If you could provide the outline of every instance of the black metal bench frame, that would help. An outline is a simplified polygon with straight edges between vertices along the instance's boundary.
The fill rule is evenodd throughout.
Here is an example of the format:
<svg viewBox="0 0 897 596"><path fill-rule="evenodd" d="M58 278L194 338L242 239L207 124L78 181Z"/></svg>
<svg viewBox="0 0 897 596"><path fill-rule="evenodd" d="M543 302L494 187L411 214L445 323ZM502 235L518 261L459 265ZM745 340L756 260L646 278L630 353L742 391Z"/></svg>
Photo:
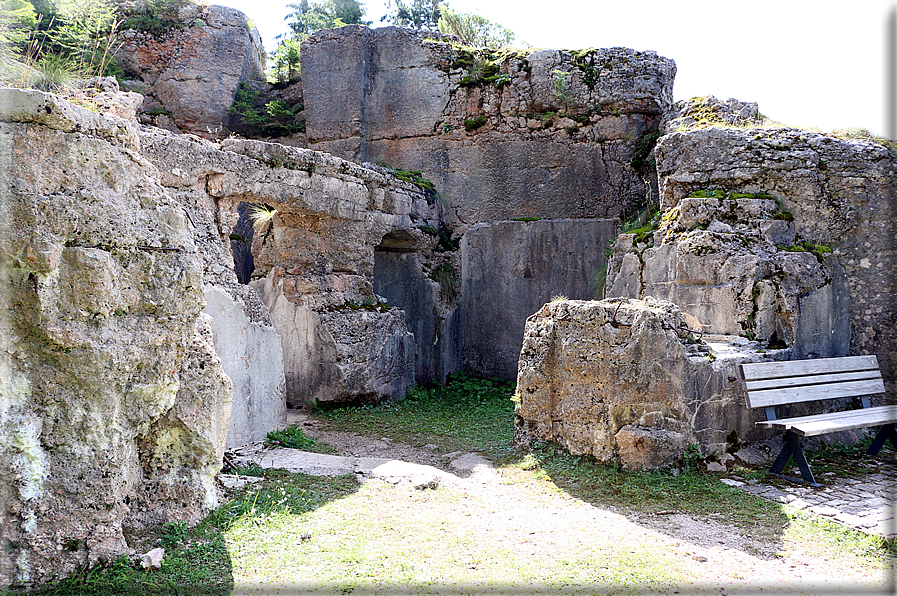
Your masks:
<svg viewBox="0 0 897 596"><path fill-rule="evenodd" d="M765 408L767 420L756 423L758 427L785 431L783 448L770 469L770 473L797 482L805 482L814 487L823 486L815 480L800 443L800 437L877 426L881 427L867 452L871 455L877 454L888 439L897 449L897 405L871 407L869 396L884 393L884 387L876 356L862 356L764 363L740 364L741 374L745 383L748 408ZM862 408L822 414L779 419L776 415L775 406L795 403L828 400L846 397L861 397ZM792 456L802 474L802 480L783 476L781 472Z"/></svg>

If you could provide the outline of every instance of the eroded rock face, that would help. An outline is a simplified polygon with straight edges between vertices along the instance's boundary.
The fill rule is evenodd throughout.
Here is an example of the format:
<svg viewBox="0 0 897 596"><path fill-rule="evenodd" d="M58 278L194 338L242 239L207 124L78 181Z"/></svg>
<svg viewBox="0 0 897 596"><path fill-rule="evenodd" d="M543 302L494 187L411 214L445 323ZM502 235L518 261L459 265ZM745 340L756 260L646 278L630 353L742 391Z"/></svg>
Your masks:
<svg viewBox="0 0 897 596"><path fill-rule="evenodd" d="M352 26L318 32L302 44L302 82L308 138L318 149L357 161L384 162L396 167L419 171L434 182L466 224L536 216L545 219L615 217L643 202L648 189L640 174L631 165L639 138L658 126L660 117L671 106L675 63L652 53L619 48L591 50L575 53L550 50L490 57L456 49L447 43L423 37L412 31L393 27L374 29Z"/></svg>
<svg viewBox="0 0 897 596"><path fill-rule="evenodd" d="M205 282L225 286L232 295L236 279L231 268L223 265L229 257L229 237L238 220L240 203L264 204L277 211L271 220L254 231L252 245L255 269L250 291L261 298L282 341L287 403L300 408L316 402L374 401L404 397L406 387L415 383L415 341L407 329L403 311L383 303L373 290L375 250L383 244L400 244L404 250L427 252L438 241L418 228L428 221L439 221L439 207L414 185L399 181L382 168L360 166L319 152L254 141L231 139L219 145L147 131L143 134L144 153L160 168L162 181L193 214L198 237L207 238L208 251Z"/></svg>
<svg viewBox="0 0 897 596"><path fill-rule="evenodd" d="M160 187L155 169L137 153L139 142L135 122L96 113L40 92L3 89L0 98L0 265L3 307L0 322L0 492L4 501L3 546L0 550L0 584L41 582L55 574L66 575L79 566L128 553L122 525L176 520L197 521L218 502L214 478L220 467L230 410L231 385L212 346L208 320L203 317L202 268L186 212Z"/></svg>
<svg viewBox="0 0 897 596"><path fill-rule="evenodd" d="M798 274L794 297L801 314L815 316L827 303L838 309L845 301L840 295L837 268L826 265L834 259L843 270L849 300L849 353L877 355L890 394L895 391L897 330L893 324L895 308L895 277L890 273L897 270L896 233L893 216L897 202L897 158L882 146L865 141L836 139L822 134L790 129L710 129L665 135L656 148L663 211L668 213L696 191L703 190L746 193L766 192L793 216L794 241L783 224L768 220L759 231L775 244L810 242L832 249L823 259L822 268L815 268L810 253L782 255L786 275ZM832 278L832 294L816 291L818 275ZM831 319L831 330L839 329L838 314ZM770 294L769 289L760 288L761 293Z"/></svg>
<svg viewBox="0 0 897 596"><path fill-rule="evenodd" d="M620 235L608 272L608 297L652 296L675 303L687 314L693 330L715 334L742 335L775 347L789 347L793 358L842 356L848 354L850 331L848 324L849 293L844 270L833 256L817 248L815 254L796 244L795 223L774 199L734 193L702 193L681 200L676 207L664 213L659 230L644 239L632 234Z"/></svg>
<svg viewBox="0 0 897 596"><path fill-rule="evenodd" d="M160 35L128 29L120 34L121 46L116 55L126 71L138 75L139 79L128 82L129 87L145 96L141 112L147 121L170 130L191 132L204 137L217 138L230 120L229 111L241 80L264 79L265 55L258 32L248 27L246 15L234 9L216 5L208 6L190 4L179 10L178 19L183 25Z"/></svg>
<svg viewBox="0 0 897 596"><path fill-rule="evenodd" d="M643 301L628 299L593 301L559 301L546 304L527 321L518 374L514 443L525 447L535 440L559 442L574 454L590 454L601 462L620 461L625 468L652 469L668 467L679 461L689 445L698 445L702 454L725 451L726 436L734 432L746 441L758 436L752 425L758 414L747 410L736 370L737 363L762 359L754 350L719 350L714 358L707 357L711 350L689 333L683 314L671 303L648 298Z"/></svg>

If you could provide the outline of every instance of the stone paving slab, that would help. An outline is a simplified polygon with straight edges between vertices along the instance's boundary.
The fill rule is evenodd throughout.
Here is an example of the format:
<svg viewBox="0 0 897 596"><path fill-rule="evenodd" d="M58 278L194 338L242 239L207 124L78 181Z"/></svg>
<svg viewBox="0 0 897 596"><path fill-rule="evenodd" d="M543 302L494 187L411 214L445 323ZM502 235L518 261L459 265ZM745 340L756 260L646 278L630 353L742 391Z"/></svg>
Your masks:
<svg viewBox="0 0 897 596"><path fill-rule="evenodd" d="M861 463L862 470L858 470L859 476L855 478L841 477L833 473L824 474L819 480L826 486L818 488L795 483L784 486L774 486L758 481L744 481L727 478L723 479L725 483L762 498L782 504L793 509L802 510L827 518L865 533L878 535L891 539L897 538L897 463L885 462Z"/></svg>

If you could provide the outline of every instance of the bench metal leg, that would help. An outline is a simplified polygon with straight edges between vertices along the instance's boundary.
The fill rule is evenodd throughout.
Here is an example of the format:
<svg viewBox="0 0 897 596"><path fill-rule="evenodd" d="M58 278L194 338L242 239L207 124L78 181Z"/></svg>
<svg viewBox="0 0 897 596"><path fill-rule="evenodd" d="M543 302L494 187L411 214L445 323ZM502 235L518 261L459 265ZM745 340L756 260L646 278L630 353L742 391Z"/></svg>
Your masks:
<svg viewBox="0 0 897 596"><path fill-rule="evenodd" d="M774 463L769 472L795 482L805 482L811 486L816 487L824 486L816 482L800 444L798 435L789 430L785 432L783 448ZM803 480L787 477L780 474L784 467L792 456L800 469Z"/></svg>
<svg viewBox="0 0 897 596"><path fill-rule="evenodd" d="M881 427L870 447L867 452L870 455L876 455L884 445L887 440L891 441L893 447L897 450L897 424L885 424Z"/></svg>

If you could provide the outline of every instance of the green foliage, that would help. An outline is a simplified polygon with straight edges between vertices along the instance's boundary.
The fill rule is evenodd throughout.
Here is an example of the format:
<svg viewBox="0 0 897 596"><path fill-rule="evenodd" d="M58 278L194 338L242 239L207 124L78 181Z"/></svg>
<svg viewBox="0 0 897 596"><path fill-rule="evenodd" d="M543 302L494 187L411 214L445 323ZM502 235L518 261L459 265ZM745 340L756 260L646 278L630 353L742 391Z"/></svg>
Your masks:
<svg viewBox="0 0 897 596"><path fill-rule="evenodd" d="M438 21L438 29L443 33L457 36L462 44L474 47L491 48L498 48L511 45L516 35L509 29L499 24L473 13L461 13L447 6L443 6Z"/></svg>
<svg viewBox="0 0 897 596"><path fill-rule="evenodd" d="M316 439L306 436L298 426L294 425L284 429L267 433L264 444L268 448L288 448L321 453L332 453L335 451L329 446L319 443Z"/></svg>
<svg viewBox="0 0 897 596"><path fill-rule="evenodd" d="M387 13L380 20L396 26L422 30L439 31L439 21L443 11L447 8L443 0L386 0Z"/></svg>
<svg viewBox="0 0 897 596"><path fill-rule="evenodd" d="M724 199L726 195L725 191L721 190L699 190L691 193L687 198L711 198Z"/></svg>
<svg viewBox="0 0 897 596"><path fill-rule="evenodd" d="M1 0L0 5L0 51L5 51L11 45L19 51L23 51L29 39L31 31L37 26L37 19L33 6L24 0Z"/></svg>
<svg viewBox="0 0 897 596"><path fill-rule="evenodd" d="M440 290L440 297L451 305L457 300L460 283L457 274L451 265L442 264L432 270L428 277L439 284Z"/></svg>
<svg viewBox="0 0 897 596"><path fill-rule="evenodd" d="M804 241L796 244L788 246L782 245L777 245L777 249L788 252L809 252L813 254L819 262L823 262L823 255L833 252L831 248L825 245L817 244L808 241Z"/></svg>
<svg viewBox="0 0 897 596"><path fill-rule="evenodd" d="M512 218L512 221L530 222L537 221L538 221L542 218L538 217L521 217L517 218Z"/></svg>
<svg viewBox="0 0 897 596"><path fill-rule="evenodd" d="M600 76L602 69L597 63L596 49L585 49L573 53L573 58L578 68L583 74L583 78L585 83L590 90L594 90Z"/></svg>
<svg viewBox="0 0 897 596"><path fill-rule="evenodd" d="M634 244L646 243L653 243L653 233L658 229L661 220L659 206L647 206L642 209L631 219L623 223L621 227L621 233L635 234Z"/></svg>
<svg viewBox="0 0 897 596"><path fill-rule="evenodd" d="M313 33L319 30L353 24L371 25L371 22L362 20L365 12L358 0L326 0L310 3L306 0L302 0L299 2L286 5L294 11L286 17L294 39L301 41Z"/></svg>
<svg viewBox="0 0 897 596"><path fill-rule="evenodd" d="M81 73L71 61L67 58L59 55L51 54L47 54L39 59L34 66L38 76L30 82L32 87L45 91L53 91L62 88L78 79Z"/></svg>
<svg viewBox="0 0 897 596"><path fill-rule="evenodd" d="M654 148L660 136L659 126L655 124L640 136L637 142L631 164L634 170L638 172L643 172L655 168L655 160L650 155Z"/></svg>
<svg viewBox="0 0 897 596"><path fill-rule="evenodd" d="M566 105L572 97L572 93L570 85L570 73L565 71L558 70L554 70L552 74L552 78L555 97L561 101Z"/></svg>
<svg viewBox="0 0 897 596"><path fill-rule="evenodd" d="M114 64L113 57L118 45L115 40L121 21L111 0L65 0L57 3L54 24L43 33L44 51L51 52L68 61L72 70L85 77L104 75Z"/></svg>
<svg viewBox="0 0 897 596"><path fill-rule="evenodd" d="M481 115L474 118L466 119L464 122L464 126L466 131L471 132L477 130L488 122L488 118L484 115Z"/></svg>
<svg viewBox="0 0 897 596"><path fill-rule="evenodd" d="M384 165L383 167L390 169L395 177L405 182L415 185L423 191L428 204L434 204L439 198L439 194L433 182L423 177L421 172L390 168Z"/></svg>
<svg viewBox="0 0 897 596"><path fill-rule="evenodd" d="M305 130L305 123L297 120L297 113L303 109L301 105L291 109L288 105L278 99L267 103L262 106L258 100L259 92L248 85L246 81L242 81L235 95L234 104L229 108L229 112L238 116L239 121L235 127L236 131L251 137L263 136L268 137L288 136Z"/></svg>
<svg viewBox="0 0 897 596"><path fill-rule="evenodd" d="M270 53L273 63L271 71L276 81L282 83L296 80L301 74L300 61L300 56L301 40L295 37L292 37L287 39L281 40L274 52Z"/></svg>
<svg viewBox="0 0 897 596"><path fill-rule="evenodd" d="M256 477L265 477L265 469L257 463L253 462L245 465L240 465L233 469L233 473L238 475Z"/></svg>

